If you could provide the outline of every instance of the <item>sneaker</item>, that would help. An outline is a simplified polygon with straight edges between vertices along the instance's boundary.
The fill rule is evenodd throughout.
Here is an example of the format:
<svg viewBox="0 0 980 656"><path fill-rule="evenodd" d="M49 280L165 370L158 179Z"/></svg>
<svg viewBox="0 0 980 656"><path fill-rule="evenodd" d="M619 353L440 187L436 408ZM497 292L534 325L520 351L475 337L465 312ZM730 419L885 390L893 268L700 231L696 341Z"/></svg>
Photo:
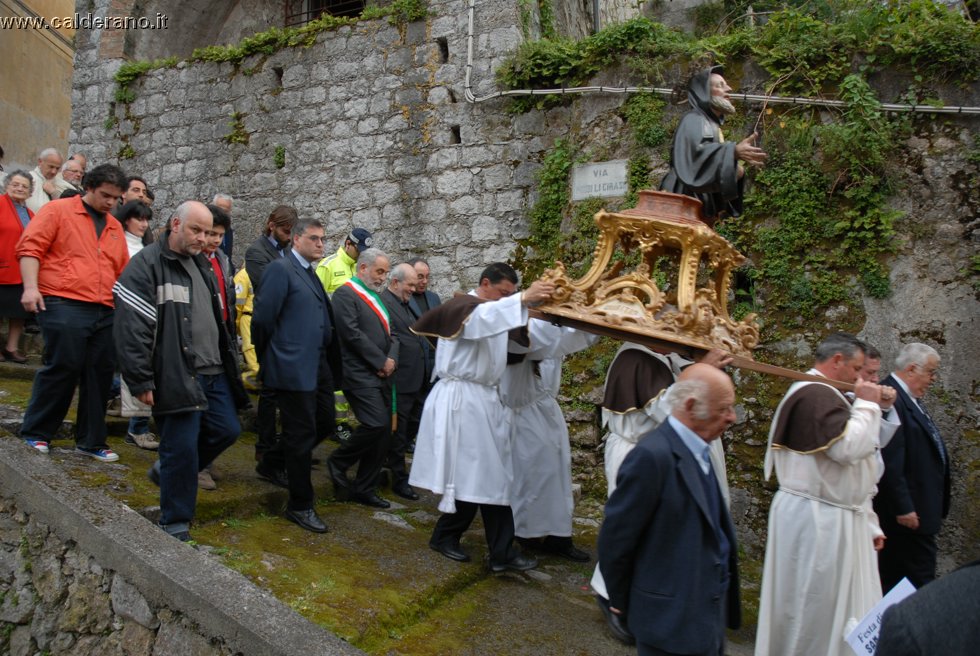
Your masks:
<svg viewBox="0 0 980 656"><path fill-rule="evenodd" d="M114 462L119 460L118 454L107 448L91 448L76 447L76 452L93 458L102 462Z"/></svg>
<svg viewBox="0 0 980 656"><path fill-rule="evenodd" d="M353 431L349 424L343 422L337 424L334 436L334 440L343 444L347 443L352 437Z"/></svg>
<svg viewBox="0 0 980 656"><path fill-rule="evenodd" d="M49 442L41 440L25 439L26 444L42 454L49 454Z"/></svg>
<svg viewBox="0 0 980 656"><path fill-rule="evenodd" d="M183 531L176 533L170 535L182 542L189 543L194 541L189 531Z"/></svg>
<svg viewBox="0 0 980 656"><path fill-rule="evenodd" d="M198 474L198 488L205 490L214 490L218 488L208 469L203 469Z"/></svg>
<svg viewBox="0 0 980 656"><path fill-rule="evenodd" d="M121 409L121 397L114 397L108 402L106 412L107 415L115 417L122 417Z"/></svg>
<svg viewBox="0 0 980 656"><path fill-rule="evenodd" d="M145 433L136 434L128 432L125 438L125 442L128 444L137 446L142 449L154 451L158 450L159 444L154 434L149 432Z"/></svg>

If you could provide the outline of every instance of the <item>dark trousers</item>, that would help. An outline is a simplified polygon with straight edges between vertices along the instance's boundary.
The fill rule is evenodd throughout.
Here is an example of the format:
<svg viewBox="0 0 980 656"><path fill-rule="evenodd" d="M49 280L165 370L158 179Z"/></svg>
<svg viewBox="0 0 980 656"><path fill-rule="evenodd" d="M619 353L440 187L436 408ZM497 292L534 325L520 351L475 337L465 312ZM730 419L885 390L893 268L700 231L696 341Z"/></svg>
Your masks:
<svg viewBox="0 0 980 656"><path fill-rule="evenodd" d="M379 388L344 390L344 394L359 424L348 441L340 445L330 456L331 464L345 473L356 464L357 472L349 491L354 494L366 494L374 491L380 471L385 461L391 435L390 417L391 399L391 388L385 385Z"/></svg>
<svg viewBox="0 0 980 656"><path fill-rule="evenodd" d="M229 382L224 374L210 375L198 374L197 379L207 398L207 410L154 415L160 434L159 460L155 467L159 467L161 516L160 525L171 534L187 530L195 512L197 491L197 473L212 463L214 459L235 442L241 431Z"/></svg>
<svg viewBox="0 0 980 656"><path fill-rule="evenodd" d="M26 439L52 441L67 413L77 384L79 391L75 436L77 447L90 448L106 448L106 431L105 414L116 360L112 335L113 309L104 305L48 296L44 298L46 310L37 315L44 341L43 366L35 375L31 396L20 433Z"/></svg>
<svg viewBox="0 0 980 656"><path fill-rule="evenodd" d="M313 395L314 403L313 415L304 414L303 419L313 430L313 443L310 447L310 453L322 442L337 431L337 417L333 401L333 381L325 360L321 365L321 371L327 371L326 375L321 375L315 392L309 392ZM294 419L285 417L287 411L277 396L286 392L271 389L267 391L274 398L272 412L272 443L263 443L261 450L258 441L255 446L255 458L269 469L289 469L286 465L286 447L281 443L286 433L286 423ZM280 414L279 420L282 424L282 437L275 435L275 414L277 407ZM306 510L314 506L308 506L308 508L289 508L293 510ZM261 436L259 442L263 442Z"/></svg>
<svg viewBox="0 0 980 656"><path fill-rule="evenodd" d="M411 440L410 433L411 421L416 411L421 405L419 401L421 395L417 392L407 394L397 393L397 427L392 435L390 448L387 454L387 467L392 471L392 486L407 484L409 476L406 465L405 456Z"/></svg>
<svg viewBox="0 0 980 656"><path fill-rule="evenodd" d="M906 576L917 589L936 579L936 568L937 548L935 536L915 533L897 525L889 528L886 524L883 528L887 537L884 548L878 554L878 563L883 593L887 593Z"/></svg>
<svg viewBox="0 0 980 656"><path fill-rule="evenodd" d="M490 563L503 563L512 559L516 554L513 547L514 531L514 521L511 507L476 503L455 500L457 513L443 514L437 522L430 540L431 545L458 545L461 537L473 522L478 509L480 510L484 526L489 552Z"/></svg>
<svg viewBox="0 0 980 656"><path fill-rule="evenodd" d="M314 507L314 492L311 478L312 452L317 440L316 418L316 391L307 392L276 390L276 397L281 412L282 434L275 447L265 454L264 462L281 461L287 474L289 486L289 498L287 506L289 510L308 510Z"/></svg>
<svg viewBox="0 0 980 656"><path fill-rule="evenodd" d="M256 429L257 439L255 449L256 460L261 460L265 454L274 448L278 439L276 422L277 404L275 391L263 386L259 391L258 397L256 421Z"/></svg>
<svg viewBox="0 0 980 656"><path fill-rule="evenodd" d="M679 656L677 654L658 649L650 645L637 642L637 648L638 656ZM684 655L687 656L724 656L724 644L722 644L721 650L714 652L707 652L702 655Z"/></svg>

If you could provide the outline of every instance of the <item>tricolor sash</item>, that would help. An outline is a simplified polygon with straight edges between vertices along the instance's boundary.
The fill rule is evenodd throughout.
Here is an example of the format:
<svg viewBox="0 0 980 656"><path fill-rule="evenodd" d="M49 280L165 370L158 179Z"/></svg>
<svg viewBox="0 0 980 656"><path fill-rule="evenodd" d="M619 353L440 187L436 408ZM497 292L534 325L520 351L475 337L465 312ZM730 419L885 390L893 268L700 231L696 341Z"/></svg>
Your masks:
<svg viewBox="0 0 980 656"><path fill-rule="evenodd" d="M386 333L390 334L390 328L388 312L378 293L368 287L356 277L352 277L347 281L344 284L350 287L358 297L367 304L378 317L385 329Z"/></svg>

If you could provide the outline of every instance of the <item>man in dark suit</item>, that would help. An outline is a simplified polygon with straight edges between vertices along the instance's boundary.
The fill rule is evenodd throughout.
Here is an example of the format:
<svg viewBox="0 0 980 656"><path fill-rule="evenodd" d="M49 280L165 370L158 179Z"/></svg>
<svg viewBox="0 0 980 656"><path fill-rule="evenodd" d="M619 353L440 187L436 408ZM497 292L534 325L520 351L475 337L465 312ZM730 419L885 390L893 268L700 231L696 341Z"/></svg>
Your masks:
<svg viewBox="0 0 980 656"><path fill-rule="evenodd" d="M267 220L263 235L259 236L248 248L245 255L245 267L254 295L258 293L265 267L270 263L285 256L289 248L291 230L298 217L296 210L289 206L281 205L274 208ZM261 462L263 454L273 448L277 442L276 425L276 400L271 390L264 388L259 391L256 424L257 440L255 448L255 458ZM259 465L256 470L260 476L280 486L285 486L286 482L278 470L268 470ZM243 339L251 339L251 335L243 335Z"/></svg>
<svg viewBox="0 0 980 656"><path fill-rule="evenodd" d="M436 293L428 289L430 278L430 267L427 261L420 257L413 257L406 262L413 267L417 275L417 282L416 289L412 294L410 303L419 316L441 304L441 299ZM407 428L407 439L406 452L413 453L424 403L434 383L430 380L431 376L427 374L418 395L418 400L415 411L410 418ZM428 370L429 373L435 369L435 347L426 340L424 344Z"/></svg>
<svg viewBox="0 0 980 656"><path fill-rule="evenodd" d="M359 424L350 439L337 448L328 460L329 473L337 496L347 495L349 500L378 508L390 508L390 503L378 496L376 491L377 479L386 456L391 434L393 407L391 380L399 357L399 343L391 334L389 314L379 295L390 269L388 257L380 249L368 248L360 253L355 275L335 291L332 299L341 349L343 372L341 388ZM347 471L357 464L357 474L353 481L348 480Z"/></svg>
<svg viewBox="0 0 980 656"><path fill-rule="evenodd" d="M411 500L417 500L419 496L408 483L409 476L405 465L405 455L409 440L409 426L412 416L416 414L422 401L422 391L431 371L428 365L428 344L425 338L411 332L410 327L420 316L411 301L417 282L416 270L411 264L401 263L392 270L389 286L380 295L389 313L391 333L399 343L399 357L393 380L396 392L397 423L387 456L387 464L392 473L392 491L400 497Z"/></svg>
<svg viewBox="0 0 980 656"><path fill-rule="evenodd" d="M732 522L709 461L709 444L734 422L735 389L727 375L708 364L694 364L683 372L671 390L671 416L654 431L646 435L624 460L617 478L617 487L608 502L598 545L612 612L626 617L629 628L636 637L639 656L667 654L723 655L726 627L739 628L740 612L736 541Z"/></svg>
<svg viewBox="0 0 980 656"><path fill-rule="evenodd" d="M902 423L882 452L886 467L873 504L886 538L884 547L879 553L879 571L883 590L888 591L905 576L918 588L936 578L936 539L942 520L948 514L950 502L950 469L949 456L939 431L923 405L922 397L937 376L940 359L936 350L922 343L911 343L904 346L896 359L896 370L882 382L895 389L897 396L894 406Z"/></svg>
<svg viewBox="0 0 980 656"><path fill-rule="evenodd" d="M328 358L334 339L330 303L310 265L323 257L324 227L318 220L302 219L293 225L291 252L269 264L263 273L261 290L255 299L252 323L252 335L260 364L260 376L263 386L273 391L281 412L282 435L277 444L264 454L260 466L273 471L285 470L289 493L285 517L305 529L320 533L328 529L314 510L314 492L311 480L311 453L323 431L333 427L334 419L330 393L333 389L333 379ZM326 390L325 402L318 403L317 395L320 390Z"/></svg>

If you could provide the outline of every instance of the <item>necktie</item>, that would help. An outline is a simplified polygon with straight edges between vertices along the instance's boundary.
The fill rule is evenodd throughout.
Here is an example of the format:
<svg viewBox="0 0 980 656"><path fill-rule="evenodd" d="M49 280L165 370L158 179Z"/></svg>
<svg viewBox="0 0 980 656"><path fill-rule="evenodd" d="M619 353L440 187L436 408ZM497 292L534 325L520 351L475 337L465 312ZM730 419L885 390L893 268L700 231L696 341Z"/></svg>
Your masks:
<svg viewBox="0 0 980 656"><path fill-rule="evenodd" d="M926 421L927 429L939 452L944 468L947 464L947 454L941 437L937 428L931 418L922 399L916 399L918 405Z"/></svg>

